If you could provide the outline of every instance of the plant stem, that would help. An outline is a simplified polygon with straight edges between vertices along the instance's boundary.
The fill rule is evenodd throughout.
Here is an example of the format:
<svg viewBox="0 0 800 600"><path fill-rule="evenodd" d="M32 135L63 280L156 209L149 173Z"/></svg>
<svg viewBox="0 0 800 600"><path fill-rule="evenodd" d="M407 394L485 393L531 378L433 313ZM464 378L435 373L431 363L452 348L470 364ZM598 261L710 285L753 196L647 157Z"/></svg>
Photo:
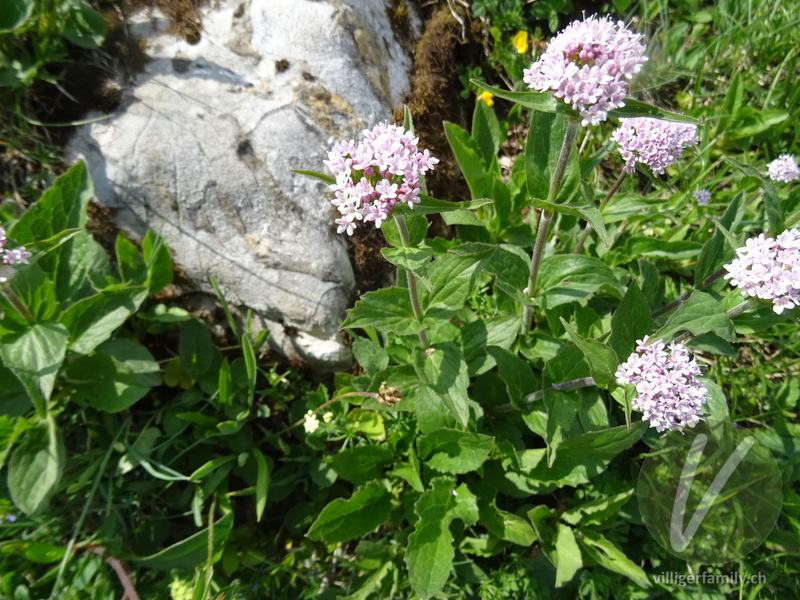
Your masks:
<svg viewBox="0 0 800 600"><path fill-rule="evenodd" d="M547 203L551 206L556 203L563 179L570 154L574 145L579 124L578 120L569 120L567 126L555 170L550 181L550 187L548 192ZM553 216L553 209L547 209L542 211L538 224L531 262L527 289L529 298L533 296L543 251L548 232ZM523 332L527 333L530 329L533 311L533 307L526 304L523 308Z"/></svg>
<svg viewBox="0 0 800 600"><path fill-rule="evenodd" d="M407 277L408 286L410 301L416 319L422 324L424 314L421 307L417 286L416 275L410 269L405 269ZM403 247L411 247L410 238L404 217L398 214L394 216ZM418 334L420 342L423 348L428 348L429 341L424 327Z"/></svg>
<svg viewBox="0 0 800 600"><path fill-rule="evenodd" d="M599 206L599 210L601 213L610 200L617 191L628 174L624 170L615 182ZM578 254L581 252L582 248L592 229L591 225L587 222L581 237L578 242L574 251L573 254Z"/></svg>
<svg viewBox="0 0 800 600"><path fill-rule="evenodd" d="M27 323L32 324L36 321L32 314L11 289L5 286L0 286L0 293L18 312L25 320Z"/></svg>
<svg viewBox="0 0 800 600"><path fill-rule="evenodd" d="M349 392L330 399L312 411L311 412L315 414L332 404L344 398L356 396L379 399L380 395L378 393L364 392ZM304 417L291 424L278 432L277 435L279 436L302 424L306 418L304 415Z"/></svg>

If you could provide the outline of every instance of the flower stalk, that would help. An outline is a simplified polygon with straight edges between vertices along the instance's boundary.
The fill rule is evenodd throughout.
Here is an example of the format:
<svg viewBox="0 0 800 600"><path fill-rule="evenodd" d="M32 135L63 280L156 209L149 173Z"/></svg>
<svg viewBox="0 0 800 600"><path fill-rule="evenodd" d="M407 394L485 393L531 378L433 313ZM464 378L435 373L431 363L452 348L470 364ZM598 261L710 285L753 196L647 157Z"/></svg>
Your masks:
<svg viewBox="0 0 800 600"><path fill-rule="evenodd" d="M567 126L555 170L551 179L547 200L548 206L555 204L562 184L570 154L575 143L579 124L577 120L569 119ZM545 209L541 213L538 223L529 274L527 289L528 296L532 296L534 292L540 264L544 247L553 216L553 209ZM526 304L523 309L523 331L528 332L531 326L533 307Z"/></svg>
<svg viewBox="0 0 800 600"><path fill-rule="evenodd" d="M410 300L413 312L416 319L422 324L424 314L420 303L417 285L416 274L409 269L405 269L406 273ZM411 247L411 242L406 223L404 217L399 214L395 214L395 220L403 247ZM418 332L420 342L423 348L428 348L429 342L425 328Z"/></svg>

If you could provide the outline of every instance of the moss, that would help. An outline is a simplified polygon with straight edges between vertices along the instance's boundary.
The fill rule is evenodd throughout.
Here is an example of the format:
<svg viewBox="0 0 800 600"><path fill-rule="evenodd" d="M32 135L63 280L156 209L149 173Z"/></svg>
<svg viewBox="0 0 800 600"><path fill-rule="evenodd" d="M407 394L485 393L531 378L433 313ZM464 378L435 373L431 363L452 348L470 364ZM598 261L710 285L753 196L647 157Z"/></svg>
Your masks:
<svg viewBox="0 0 800 600"><path fill-rule="evenodd" d="M393 31L400 41L409 46L413 43L413 31L410 10L408 4L408 0L391 0L387 9L387 15Z"/></svg>

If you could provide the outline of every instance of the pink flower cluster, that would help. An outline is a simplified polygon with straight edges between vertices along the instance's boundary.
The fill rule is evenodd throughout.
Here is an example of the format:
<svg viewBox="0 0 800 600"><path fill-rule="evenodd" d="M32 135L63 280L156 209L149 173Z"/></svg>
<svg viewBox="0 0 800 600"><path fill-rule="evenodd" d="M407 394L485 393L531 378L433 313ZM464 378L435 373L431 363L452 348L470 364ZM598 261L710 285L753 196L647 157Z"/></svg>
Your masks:
<svg viewBox="0 0 800 600"><path fill-rule="evenodd" d="M783 154L767 165L768 167L768 174L770 178L775 181L786 182L790 182L800 178L800 168L794 158L794 157L788 154Z"/></svg>
<svg viewBox="0 0 800 600"><path fill-rule="evenodd" d="M14 249L8 249L6 246L8 241L6 237L6 230L0 226L0 254L2 254L2 264L12 266L18 263L28 264L28 259L32 256L30 252L29 253L23 245ZM5 283L8 278L0 276L0 283Z"/></svg>
<svg viewBox="0 0 800 600"><path fill-rule="evenodd" d="M702 406L706 401L706 388L697 378L701 373L700 367L683 344L673 342L666 346L660 339L647 344L648 336L637 342L637 347L625 363L620 365L615 375L619 384L631 384L635 386L637 395L632 402L632 407L643 412L643 420L647 420L659 432L686 426L693 426L699 421L702 414Z"/></svg>
<svg viewBox="0 0 800 600"><path fill-rule="evenodd" d="M399 202L405 202L410 207L419 202L420 177L433 168L439 161L430 155L427 149L420 153L417 147L418 139L401 127L382 123L369 130L363 130L364 139L357 144L353 141L337 143L324 162L337 181L331 188L336 194L332 204L336 206L341 216L334 221L338 226L337 232L351 235L356 228L357 221L374 222L376 229L389 218L392 208Z"/></svg>
<svg viewBox="0 0 800 600"><path fill-rule="evenodd" d="M624 106L629 80L640 71L647 58L644 54L645 48L640 41L642 36L629 31L621 20L615 24L608 17L599 19L594 15L581 21L574 21L550 41L544 54L524 72L523 80L532 88L541 92L549 90L580 113L583 125L597 125L606 119L608 111Z"/></svg>
<svg viewBox="0 0 800 600"><path fill-rule="evenodd" d="M636 161L640 162L651 168L654 175L660 175L681 156L686 147L699 144L696 125L661 120L645 117L636 118L620 119L620 127L612 133L611 139L619 144L618 150L625 161L624 172L629 173L634 172Z"/></svg>
<svg viewBox="0 0 800 600"><path fill-rule="evenodd" d="M745 295L772 301L774 313L780 314L785 310L789 310L800 304L800 229L791 229L783 232L775 238L766 238L763 233L756 238L748 239L744 247L737 249L737 258L723 267L729 272L724 276L733 285L740 288Z"/></svg>

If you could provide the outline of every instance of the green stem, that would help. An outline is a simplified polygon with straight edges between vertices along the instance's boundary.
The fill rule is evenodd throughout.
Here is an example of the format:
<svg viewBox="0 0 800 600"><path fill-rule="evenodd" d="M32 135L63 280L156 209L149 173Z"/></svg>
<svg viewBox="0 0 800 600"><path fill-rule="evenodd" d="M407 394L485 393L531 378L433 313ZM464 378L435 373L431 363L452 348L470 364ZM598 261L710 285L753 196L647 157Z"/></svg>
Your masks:
<svg viewBox="0 0 800 600"><path fill-rule="evenodd" d="M623 171L599 206L599 210L601 213L621 185L627 175L626 171ZM573 253L577 255L581 252L582 248L592 229L591 225L587 222L581 237L579 240Z"/></svg>
<svg viewBox="0 0 800 600"><path fill-rule="evenodd" d="M551 206L555 204L561 187L569 157L575 142L579 124L577 120L569 120L567 126L555 170L551 179L547 202ZM533 297L540 264L548 232L553 216L553 209L543 210L538 224L531 262L527 290L528 297ZM525 305L523 309L523 332L527 333L530 329L532 319L533 309L532 305Z"/></svg>
<svg viewBox="0 0 800 600"><path fill-rule="evenodd" d="M416 275L410 269L405 269L406 273L410 300L412 308L416 319L422 324L424 313L421 307L417 285ZM403 247L411 247L411 243L410 238L404 217L398 214L394 216ZM423 348L428 348L429 342L425 329L422 329L418 334L420 342Z"/></svg>

